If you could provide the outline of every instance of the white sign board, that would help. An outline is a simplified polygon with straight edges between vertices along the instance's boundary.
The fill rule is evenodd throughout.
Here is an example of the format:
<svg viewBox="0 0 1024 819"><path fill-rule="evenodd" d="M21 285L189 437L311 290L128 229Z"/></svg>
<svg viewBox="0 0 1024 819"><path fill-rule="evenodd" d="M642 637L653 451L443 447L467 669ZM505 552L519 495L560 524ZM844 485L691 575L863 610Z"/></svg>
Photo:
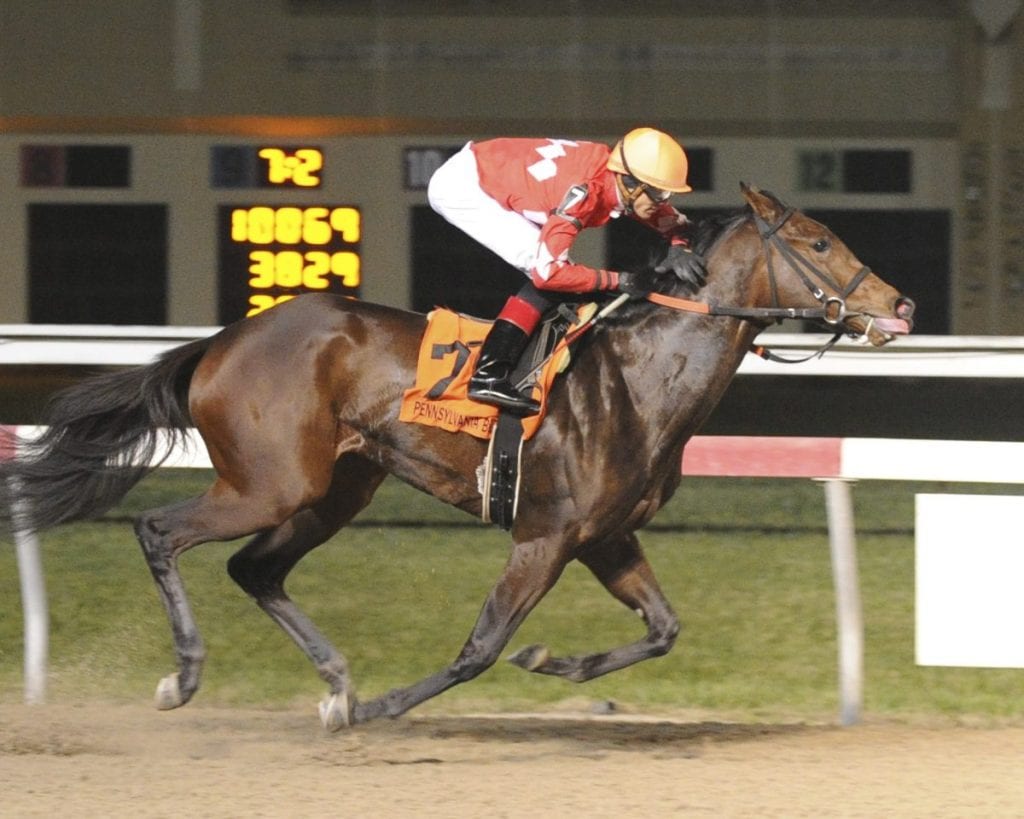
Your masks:
<svg viewBox="0 0 1024 819"><path fill-rule="evenodd" d="M918 494L916 498L916 660L919 665L938 666L1024 668L1024 507L1024 496L1001 496Z"/></svg>

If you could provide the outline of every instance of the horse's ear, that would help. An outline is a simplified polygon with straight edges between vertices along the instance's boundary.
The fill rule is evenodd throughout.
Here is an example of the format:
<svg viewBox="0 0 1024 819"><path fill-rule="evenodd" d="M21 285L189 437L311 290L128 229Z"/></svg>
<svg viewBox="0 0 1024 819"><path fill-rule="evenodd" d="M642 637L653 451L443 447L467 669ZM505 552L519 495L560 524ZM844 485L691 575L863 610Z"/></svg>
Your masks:
<svg viewBox="0 0 1024 819"><path fill-rule="evenodd" d="M746 183L741 183L741 191L745 199L757 214L767 221L772 222L779 216L784 209L783 205L772 195Z"/></svg>

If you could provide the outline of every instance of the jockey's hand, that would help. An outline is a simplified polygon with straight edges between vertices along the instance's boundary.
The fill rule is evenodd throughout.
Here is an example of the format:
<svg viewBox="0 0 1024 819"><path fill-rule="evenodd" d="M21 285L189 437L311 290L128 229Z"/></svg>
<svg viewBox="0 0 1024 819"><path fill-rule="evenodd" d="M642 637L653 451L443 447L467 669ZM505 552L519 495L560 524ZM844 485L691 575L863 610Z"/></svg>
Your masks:
<svg viewBox="0 0 1024 819"><path fill-rule="evenodd" d="M669 246L665 256L659 264L655 267L655 271L661 273L672 271L678 278L695 292L705 285L707 272L704 260L700 255L694 252L685 244L676 243Z"/></svg>
<svg viewBox="0 0 1024 819"><path fill-rule="evenodd" d="M628 271L619 273L618 290L636 299L644 298L656 289L655 280L657 275L651 271L643 271L633 272Z"/></svg>

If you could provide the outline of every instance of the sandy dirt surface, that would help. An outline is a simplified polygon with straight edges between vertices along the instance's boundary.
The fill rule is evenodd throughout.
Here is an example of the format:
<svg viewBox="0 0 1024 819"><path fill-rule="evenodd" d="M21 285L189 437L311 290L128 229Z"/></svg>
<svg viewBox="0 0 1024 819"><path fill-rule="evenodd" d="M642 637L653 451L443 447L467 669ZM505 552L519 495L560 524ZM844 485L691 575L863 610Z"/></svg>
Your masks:
<svg viewBox="0 0 1024 819"><path fill-rule="evenodd" d="M1024 726L979 727L870 721L854 728L792 724L737 724L697 718L643 719L626 716L561 715L514 717L429 716L379 722L329 736L311 710L276 711L190 707L164 714L146 707L102 704L29 706L0 703L0 815L7 817L629 817L1024 817Z"/></svg>

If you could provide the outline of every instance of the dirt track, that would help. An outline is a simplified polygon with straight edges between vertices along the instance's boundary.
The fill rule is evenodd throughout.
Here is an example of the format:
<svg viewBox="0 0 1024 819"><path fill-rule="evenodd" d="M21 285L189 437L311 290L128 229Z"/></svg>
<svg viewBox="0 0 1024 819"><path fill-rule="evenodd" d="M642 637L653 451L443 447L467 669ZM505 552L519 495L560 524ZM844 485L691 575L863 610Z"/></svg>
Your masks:
<svg viewBox="0 0 1024 819"><path fill-rule="evenodd" d="M267 712L193 707L163 714L142 706L44 706L0 705L0 814L6 817L471 817L568 816L909 817L1024 816L1024 726L983 728L875 723L848 729L794 725L748 725L706 721L640 720L614 716L521 718L417 717L381 722L336 735L324 734L312 710Z"/></svg>

